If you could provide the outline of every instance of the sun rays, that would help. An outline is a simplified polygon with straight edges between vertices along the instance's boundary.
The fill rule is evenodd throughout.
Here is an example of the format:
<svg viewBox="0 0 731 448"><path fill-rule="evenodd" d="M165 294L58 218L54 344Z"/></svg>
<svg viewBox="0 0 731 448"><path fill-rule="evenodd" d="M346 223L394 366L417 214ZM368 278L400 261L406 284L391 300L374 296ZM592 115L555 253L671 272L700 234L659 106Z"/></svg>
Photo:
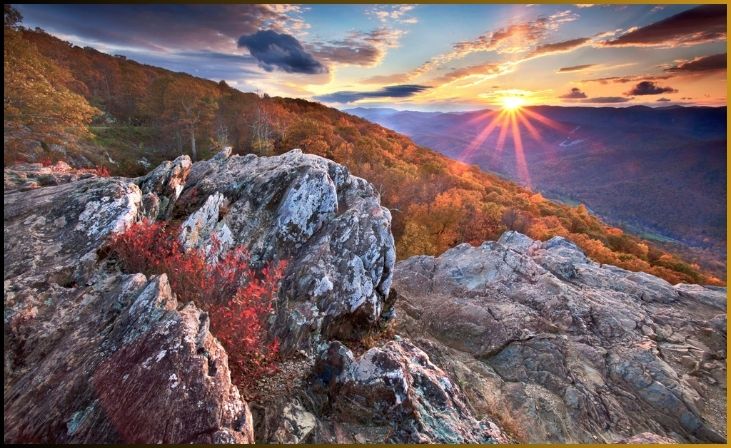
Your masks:
<svg viewBox="0 0 731 448"><path fill-rule="evenodd" d="M547 145L539 130L539 125L563 133L568 131L565 126L542 115L538 112L527 107L525 98L519 95L507 95L499 98L500 110L487 112L471 119L470 124L485 121L485 126L470 140L461 153L459 159L463 161L468 161L480 150L487 151L483 146L490 136L497 131L497 140L489 155L495 161L499 161L507 142L511 138L515 159L515 169L518 176L524 185L532 188L531 179L524 144L523 131L527 131L533 142L541 146Z"/></svg>

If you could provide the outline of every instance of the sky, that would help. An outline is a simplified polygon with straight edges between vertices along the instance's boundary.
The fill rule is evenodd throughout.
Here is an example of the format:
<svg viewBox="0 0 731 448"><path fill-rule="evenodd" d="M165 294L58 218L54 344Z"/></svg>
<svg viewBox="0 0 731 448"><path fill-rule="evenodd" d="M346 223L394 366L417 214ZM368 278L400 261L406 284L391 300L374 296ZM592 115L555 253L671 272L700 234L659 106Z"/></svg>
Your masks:
<svg viewBox="0 0 731 448"><path fill-rule="evenodd" d="M14 5L24 15L23 26L41 28L61 39L153 65L227 83L240 90L318 101L342 109L357 107L389 107L414 110L474 110L513 102L528 105L632 106L705 105L726 105L726 5L583 5L579 4L445 5L69 5Z"/></svg>

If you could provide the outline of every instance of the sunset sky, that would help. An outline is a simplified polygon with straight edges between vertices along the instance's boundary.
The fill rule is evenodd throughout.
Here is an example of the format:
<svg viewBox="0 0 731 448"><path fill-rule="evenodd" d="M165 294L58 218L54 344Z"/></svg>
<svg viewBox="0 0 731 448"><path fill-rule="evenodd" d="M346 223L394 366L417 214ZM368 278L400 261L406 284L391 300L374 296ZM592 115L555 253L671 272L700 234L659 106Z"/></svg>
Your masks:
<svg viewBox="0 0 731 448"><path fill-rule="evenodd" d="M562 5L108 5L16 5L28 27L40 27L65 40L146 63L215 80L224 80L237 89L314 100L339 108L383 106L418 110L471 110L501 104L506 97L518 98L526 104L617 106L640 104L659 106L676 104L726 105L726 5Z"/></svg>

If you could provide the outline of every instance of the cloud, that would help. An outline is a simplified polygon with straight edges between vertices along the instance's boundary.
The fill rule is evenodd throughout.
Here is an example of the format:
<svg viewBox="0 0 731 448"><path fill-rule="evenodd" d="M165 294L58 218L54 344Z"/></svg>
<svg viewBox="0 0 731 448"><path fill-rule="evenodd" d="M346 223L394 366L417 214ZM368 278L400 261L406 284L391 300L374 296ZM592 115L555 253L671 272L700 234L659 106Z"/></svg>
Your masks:
<svg viewBox="0 0 731 448"><path fill-rule="evenodd" d="M674 93L678 91L671 87L662 87L656 84L655 82L646 80L639 83L633 88L629 91L624 94L627 95L655 95L665 93Z"/></svg>
<svg viewBox="0 0 731 448"><path fill-rule="evenodd" d="M334 63L365 66L374 66L379 64L385 56L387 49L397 47L398 43L404 32L399 30L382 27L369 32L363 32L355 31L348 34L345 39L335 41L314 43L311 47L313 55L322 60Z"/></svg>
<svg viewBox="0 0 731 448"><path fill-rule="evenodd" d="M664 97L657 99L657 102L669 102L673 100Z"/></svg>
<svg viewBox="0 0 731 448"><path fill-rule="evenodd" d="M274 4L268 5L247 4L233 5L155 4L123 4L89 5L75 4L33 5L17 5L25 19L24 23L31 26L40 26L50 32L76 36L89 44L101 43L129 49L160 51L186 51L203 50L227 52L236 51L235 43L239 36L253 33L265 27L276 31L293 33L306 29L308 25L299 17L302 10L299 6Z"/></svg>
<svg viewBox="0 0 731 448"><path fill-rule="evenodd" d="M557 71L560 73L582 71L590 68L596 66L596 64L582 64L584 65L579 65L566 67L562 67Z"/></svg>
<svg viewBox="0 0 731 448"><path fill-rule="evenodd" d="M452 82L461 79L478 75L493 77L502 74L507 73L511 68L510 64L486 63L454 69L432 80L432 82L438 85Z"/></svg>
<svg viewBox="0 0 731 448"><path fill-rule="evenodd" d="M620 76L599 78L593 79L583 80L580 82L597 82L601 84L618 83L623 83L636 82L641 80L650 81L664 80L672 78L675 75L629 75L625 76Z"/></svg>
<svg viewBox="0 0 731 448"><path fill-rule="evenodd" d="M288 73L318 74L327 72L327 68L305 50L297 39L290 35L270 30L265 30L242 36L238 39L238 46L248 49L252 56L256 58L262 68L267 71L273 71L276 67Z"/></svg>
<svg viewBox="0 0 731 448"><path fill-rule="evenodd" d="M484 33L471 40L457 42L452 45L452 50L434 57L430 59L410 72L376 76L366 79L363 83L376 83L389 81L394 82L407 82L427 73L444 64L477 52L489 52L493 51L499 54L525 53L533 48L552 31L557 30L562 24L576 20L579 15L567 10L547 16L541 16L534 20L510 24L506 27L497 30Z"/></svg>
<svg viewBox="0 0 731 448"><path fill-rule="evenodd" d="M656 46L667 47L686 46L726 39L726 5L701 5L646 26L632 29L614 40L603 42L608 46Z"/></svg>
<svg viewBox="0 0 731 448"><path fill-rule="evenodd" d="M559 98L566 99L583 99L587 98L587 95L582 91L578 88L572 88L571 91L565 94L559 96Z"/></svg>
<svg viewBox="0 0 731 448"><path fill-rule="evenodd" d="M580 38L554 43L539 45L532 51L530 55L533 56L562 53L567 52L582 46L592 39L587 37L585 38Z"/></svg>
<svg viewBox="0 0 731 448"><path fill-rule="evenodd" d="M608 97L600 97L588 98L581 101L583 103L621 103L630 101L632 98L612 96Z"/></svg>
<svg viewBox="0 0 731 448"><path fill-rule="evenodd" d="M726 62L727 54L724 53L707 56L698 57L690 60L680 61L673 66L664 69L666 72L685 73L694 73L726 70Z"/></svg>
<svg viewBox="0 0 731 448"><path fill-rule="evenodd" d="M378 5L368 11L368 14L377 18L380 22L385 23L391 22L405 24L413 24L418 23L418 18L406 15L416 7L416 5Z"/></svg>
<svg viewBox="0 0 731 448"><path fill-rule="evenodd" d="M316 100L331 103L350 103L369 98L398 98L409 97L426 90L430 88L429 86L417 85L410 85L399 85L387 86L374 91L340 91L315 97Z"/></svg>
<svg viewBox="0 0 731 448"><path fill-rule="evenodd" d="M531 21L512 24L496 31L483 34L472 40L458 42L453 45L453 52L447 55L446 59L451 60L476 52L493 51L500 53L517 53L525 51L544 38L551 31L555 31L564 23L576 20L579 16L570 11L564 11L548 16L543 16Z"/></svg>

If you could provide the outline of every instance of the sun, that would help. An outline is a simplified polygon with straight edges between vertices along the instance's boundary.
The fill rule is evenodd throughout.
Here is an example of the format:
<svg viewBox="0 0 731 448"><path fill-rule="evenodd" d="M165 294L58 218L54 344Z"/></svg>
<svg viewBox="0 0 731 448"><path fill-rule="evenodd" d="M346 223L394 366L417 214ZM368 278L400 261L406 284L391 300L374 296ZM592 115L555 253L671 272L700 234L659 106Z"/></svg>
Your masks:
<svg viewBox="0 0 731 448"><path fill-rule="evenodd" d="M501 98L501 101L503 109L511 112L516 111L522 107L525 103L525 101L522 97L518 96L505 96Z"/></svg>

